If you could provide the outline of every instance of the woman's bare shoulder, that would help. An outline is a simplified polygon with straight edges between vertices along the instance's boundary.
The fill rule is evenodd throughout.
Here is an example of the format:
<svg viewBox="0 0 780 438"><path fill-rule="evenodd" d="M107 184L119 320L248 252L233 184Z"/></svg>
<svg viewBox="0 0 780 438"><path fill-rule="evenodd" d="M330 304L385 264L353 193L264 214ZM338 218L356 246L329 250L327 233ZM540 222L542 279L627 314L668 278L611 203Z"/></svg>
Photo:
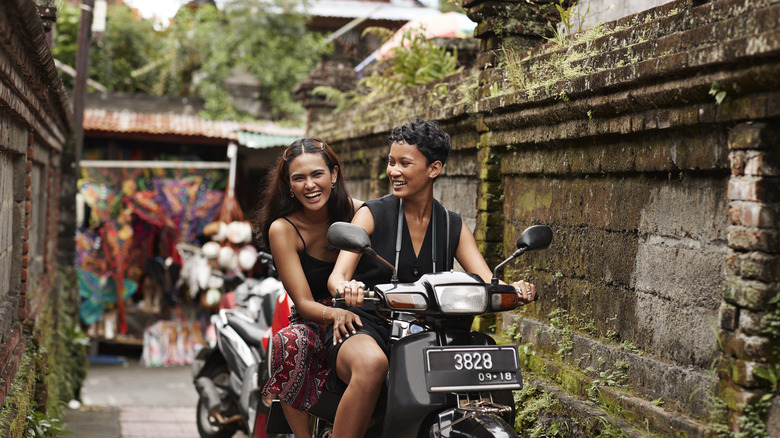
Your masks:
<svg viewBox="0 0 780 438"><path fill-rule="evenodd" d="M278 235L287 235L295 233L295 229L293 224L289 218L278 218L272 222L269 228L269 236Z"/></svg>

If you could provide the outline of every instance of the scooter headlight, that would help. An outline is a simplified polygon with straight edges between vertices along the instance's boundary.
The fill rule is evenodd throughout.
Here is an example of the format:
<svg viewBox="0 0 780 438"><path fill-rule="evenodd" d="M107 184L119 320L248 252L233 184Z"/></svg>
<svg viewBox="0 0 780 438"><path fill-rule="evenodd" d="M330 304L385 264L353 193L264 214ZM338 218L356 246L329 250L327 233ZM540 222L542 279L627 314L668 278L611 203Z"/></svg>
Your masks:
<svg viewBox="0 0 780 438"><path fill-rule="evenodd" d="M439 285L434 287L434 291L442 313L449 314L480 314L486 312L488 302L486 288L480 285Z"/></svg>

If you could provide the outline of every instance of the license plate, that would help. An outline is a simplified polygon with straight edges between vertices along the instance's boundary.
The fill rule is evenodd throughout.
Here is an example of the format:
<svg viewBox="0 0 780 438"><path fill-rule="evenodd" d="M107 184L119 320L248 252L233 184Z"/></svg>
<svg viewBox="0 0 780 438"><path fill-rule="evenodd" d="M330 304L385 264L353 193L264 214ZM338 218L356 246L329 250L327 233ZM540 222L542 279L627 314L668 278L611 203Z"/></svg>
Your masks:
<svg viewBox="0 0 780 438"><path fill-rule="evenodd" d="M456 392L504 389L522 389L522 383L518 360L517 346L495 346L459 347L437 347L427 348L424 352L427 389L431 392Z"/></svg>

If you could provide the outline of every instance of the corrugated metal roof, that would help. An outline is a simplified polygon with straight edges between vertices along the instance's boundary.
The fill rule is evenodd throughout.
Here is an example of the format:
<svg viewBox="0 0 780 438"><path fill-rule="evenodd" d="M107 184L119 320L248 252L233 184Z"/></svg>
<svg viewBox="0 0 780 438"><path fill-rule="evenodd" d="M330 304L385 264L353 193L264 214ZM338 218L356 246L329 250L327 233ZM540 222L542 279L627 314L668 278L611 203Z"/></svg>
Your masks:
<svg viewBox="0 0 780 438"><path fill-rule="evenodd" d="M249 148L260 149L279 146L289 146L292 142L301 137L302 136L291 136L267 134L242 131L237 131L238 143Z"/></svg>
<svg viewBox="0 0 780 438"><path fill-rule="evenodd" d="M386 2L351 0L337 0L329 1L321 0L312 2L306 9L307 14L317 17L361 18L370 15L369 19L378 20L401 21L408 21L415 18L440 15L440 10L421 6L413 1L398 0L390 3Z"/></svg>
<svg viewBox="0 0 780 438"><path fill-rule="evenodd" d="M299 128L285 128L268 121L264 122L212 121L195 116L165 113L161 114L139 113L128 111L110 111L98 109L86 109L84 113L84 132L93 131L165 135L197 136L211 138L218 138L230 140L238 140L238 131L242 131L265 134L270 136L295 137L300 137L304 135L304 130Z"/></svg>

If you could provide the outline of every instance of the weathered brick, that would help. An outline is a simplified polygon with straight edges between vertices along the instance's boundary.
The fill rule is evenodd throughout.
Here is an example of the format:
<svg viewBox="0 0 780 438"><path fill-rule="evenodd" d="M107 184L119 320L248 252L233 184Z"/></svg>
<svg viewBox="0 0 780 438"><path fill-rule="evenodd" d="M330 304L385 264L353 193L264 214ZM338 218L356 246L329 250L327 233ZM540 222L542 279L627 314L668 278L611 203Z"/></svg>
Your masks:
<svg viewBox="0 0 780 438"><path fill-rule="evenodd" d="M755 312L749 309L741 309L738 321L739 330L744 334L750 336L761 336L763 328L762 324L762 320L766 312Z"/></svg>
<svg viewBox="0 0 780 438"><path fill-rule="evenodd" d="M729 159L731 167L731 174L734 176L744 176L745 162L745 151L733 151L729 153Z"/></svg>
<svg viewBox="0 0 780 438"><path fill-rule="evenodd" d="M772 347L772 341L766 337L760 336L749 336L736 332L721 332L721 340L725 355L745 360L759 360L769 354Z"/></svg>
<svg viewBox="0 0 780 438"><path fill-rule="evenodd" d="M739 308L735 306L724 301L721 305L719 309L719 318L720 328L731 331L735 331L737 327L739 315Z"/></svg>
<svg viewBox="0 0 780 438"><path fill-rule="evenodd" d="M729 140L728 144L731 149L766 149L780 146L780 127L764 123L743 123L734 127L729 134Z"/></svg>
<svg viewBox="0 0 780 438"><path fill-rule="evenodd" d="M750 151L745 154L745 160L744 175L751 176L780 176L780 161L777 150L765 151Z"/></svg>
<svg viewBox="0 0 780 438"><path fill-rule="evenodd" d="M762 386L762 381L758 379L754 374L754 370L762 365L752 361L740 360L736 360L732 369L731 377L734 383L745 388L755 388L766 385L765 382Z"/></svg>
<svg viewBox="0 0 780 438"><path fill-rule="evenodd" d="M731 202L729 205L729 220L731 225L758 228L774 228L777 224L780 217L777 204L770 205L768 204L748 202Z"/></svg>
<svg viewBox="0 0 780 438"><path fill-rule="evenodd" d="M728 243L729 247L740 250L774 252L780 252L780 233L775 229L758 229L745 227L729 226Z"/></svg>
<svg viewBox="0 0 780 438"><path fill-rule="evenodd" d="M766 308L769 300L774 297L777 291L771 286L762 282L751 280L747 280L737 277L728 276L725 282L723 293L723 299L731 304L756 311L760 311Z"/></svg>
<svg viewBox="0 0 780 438"><path fill-rule="evenodd" d="M729 180L728 191L728 197L731 200L763 202L770 203L777 202L780 195L777 190L780 179L776 178L747 176L743 177L733 177Z"/></svg>
<svg viewBox="0 0 780 438"><path fill-rule="evenodd" d="M716 113L715 104L700 104L698 111L699 123L711 123L715 121Z"/></svg>
<svg viewBox="0 0 780 438"><path fill-rule="evenodd" d="M738 272L743 278L758 280L767 283L777 282L780 278L780 257L776 254L769 254L761 252L748 252L739 254L735 263L738 268Z"/></svg>

